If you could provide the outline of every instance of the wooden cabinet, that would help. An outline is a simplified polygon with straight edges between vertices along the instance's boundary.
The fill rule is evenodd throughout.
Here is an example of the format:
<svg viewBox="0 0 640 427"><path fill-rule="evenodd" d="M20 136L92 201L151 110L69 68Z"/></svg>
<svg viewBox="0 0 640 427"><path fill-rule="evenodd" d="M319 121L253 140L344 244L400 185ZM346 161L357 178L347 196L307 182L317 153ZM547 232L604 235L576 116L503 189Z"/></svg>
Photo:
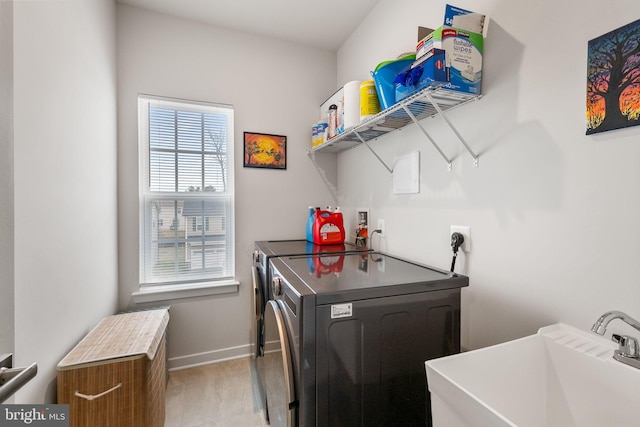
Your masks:
<svg viewBox="0 0 640 427"><path fill-rule="evenodd" d="M165 419L166 353L166 329L169 318L167 309L120 314L104 318L58 365L58 403L69 405L70 427L163 427Z"/></svg>

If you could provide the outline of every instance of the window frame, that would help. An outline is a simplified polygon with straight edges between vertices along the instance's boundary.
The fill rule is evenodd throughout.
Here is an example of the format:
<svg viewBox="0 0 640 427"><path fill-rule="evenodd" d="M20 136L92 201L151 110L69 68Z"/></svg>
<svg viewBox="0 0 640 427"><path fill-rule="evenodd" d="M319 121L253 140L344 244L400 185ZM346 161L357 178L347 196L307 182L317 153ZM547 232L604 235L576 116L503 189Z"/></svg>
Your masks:
<svg viewBox="0 0 640 427"><path fill-rule="evenodd" d="M239 283L236 279L235 251L234 196L234 109L231 105L139 94L137 99L138 105L138 128L139 174L138 190L139 202L139 289L131 295L136 303L202 296L221 293L237 292ZM182 111L191 111L202 113L207 109L212 109L217 113L225 114L227 118L226 130L226 191L207 194L206 190L192 195L187 192L151 191L150 109L157 106ZM147 223L151 220L150 210L146 209L147 200L184 200L219 200L227 199L221 222L230 229L226 231L227 240L224 247L228 249L226 253L230 258L229 274L224 277L185 278L181 280L153 281L144 280L146 264L145 251L150 250L151 228ZM185 226L191 226L186 219ZM208 216L205 221L209 222Z"/></svg>

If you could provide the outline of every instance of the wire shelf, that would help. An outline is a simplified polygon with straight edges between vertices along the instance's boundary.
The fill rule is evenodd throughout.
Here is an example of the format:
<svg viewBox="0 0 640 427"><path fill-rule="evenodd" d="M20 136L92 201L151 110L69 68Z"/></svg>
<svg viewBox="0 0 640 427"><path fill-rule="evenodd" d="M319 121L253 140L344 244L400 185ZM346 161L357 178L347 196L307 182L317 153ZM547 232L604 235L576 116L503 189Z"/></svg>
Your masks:
<svg viewBox="0 0 640 427"><path fill-rule="evenodd" d="M322 152L338 153L363 143L373 140L418 121L441 114L446 111L477 99L481 96L452 91L439 87L428 87L421 90L355 126L349 128L343 133L311 149L309 153ZM447 121L448 125L455 131L451 124ZM473 158L477 160L477 156L472 153ZM466 143L462 141L465 146L470 151Z"/></svg>

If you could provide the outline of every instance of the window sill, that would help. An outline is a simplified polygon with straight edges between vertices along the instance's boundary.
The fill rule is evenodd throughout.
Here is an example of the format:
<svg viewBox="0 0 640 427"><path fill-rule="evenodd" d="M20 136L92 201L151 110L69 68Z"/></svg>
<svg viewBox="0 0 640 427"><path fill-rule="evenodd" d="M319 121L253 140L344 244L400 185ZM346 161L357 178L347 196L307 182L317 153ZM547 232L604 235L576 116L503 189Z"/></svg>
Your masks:
<svg viewBox="0 0 640 427"><path fill-rule="evenodd" d="M132 299L136 304L199 297L221 294L234 293L238 292L239 284L238 280L225 280L227 281L212 282L184 285L169 285L147 286L137 291L132 293Z"/></svg>

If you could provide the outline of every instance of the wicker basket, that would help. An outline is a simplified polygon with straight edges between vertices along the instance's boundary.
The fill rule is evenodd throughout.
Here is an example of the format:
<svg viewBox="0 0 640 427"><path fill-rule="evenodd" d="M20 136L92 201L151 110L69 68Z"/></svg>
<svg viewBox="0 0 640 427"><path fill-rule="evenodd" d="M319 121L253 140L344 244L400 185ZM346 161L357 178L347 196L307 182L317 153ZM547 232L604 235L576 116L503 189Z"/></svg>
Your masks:
<svg viewBox="0 0 640 427"><path fill-rule="evenodd" d="M165 349L166 343L165 332L169 316L167 310L152 310L111 316L102 320L58 365L58 403L69 404L70 427L163 427L165 416Z"/></svg>

